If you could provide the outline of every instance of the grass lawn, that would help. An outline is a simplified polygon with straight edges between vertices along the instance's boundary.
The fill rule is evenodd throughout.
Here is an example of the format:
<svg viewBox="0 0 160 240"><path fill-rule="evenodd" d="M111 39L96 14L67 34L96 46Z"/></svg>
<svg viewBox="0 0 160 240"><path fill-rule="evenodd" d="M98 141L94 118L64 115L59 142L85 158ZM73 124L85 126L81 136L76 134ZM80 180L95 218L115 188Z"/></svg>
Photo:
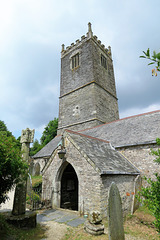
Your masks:
<svg viewBox="0 0 160 240"><path fill-rule="evenodd" d="M124 224L125 238L127 240L127 239L150 240L160 240L160 236L157 232L153 224L153 222L155 219L149 211L149 210L143 207L141 207L133 214L135 215L128 215ZM103 235L97 236L93 236L87 233L83 230L83 225L73 229L69 228L68 227L68 232L67 232L62 240L108 240L108 228L107 219L103 219L103 223L105 227L105 234Z"/></svg>
<svg viewBox="0 0 160 240"><path fill-rule="evenodd" d="M6 223L2 214L0 214L0 240L39 240L43 238L45 238L45 233L46 229L39 224L37 224L37 227L32 229L27 230L25 229L20 229L15 227L11 225Z"/></svg>
<svg viewBox="0 0 160 240"><path fill-rule="evenodd" d="M31 177L32 181L32 187L34 187L42 183L42 176L38 175L40 176L33 176Z"/></svg>

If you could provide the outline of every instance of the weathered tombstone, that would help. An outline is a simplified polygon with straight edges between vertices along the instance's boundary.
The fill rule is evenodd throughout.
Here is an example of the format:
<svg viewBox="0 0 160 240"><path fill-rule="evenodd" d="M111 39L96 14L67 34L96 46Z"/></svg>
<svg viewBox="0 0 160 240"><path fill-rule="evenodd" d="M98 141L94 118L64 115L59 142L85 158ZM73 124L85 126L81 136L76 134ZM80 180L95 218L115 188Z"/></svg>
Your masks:
<svg viewBox="0 0 160 240"><path fill-rule="evenodd" d="M113 181L112 183L109 190L108 205L108 218L109 236L109 240L124 240L125 238L124 234L123 219L122 206L120 194L117 186Z"/></svg>
<svg viewBox="0 0 160 240"><path fill-rule="evenodd" d="M35 170L34 171L35 173L34 174L35 176L39 176L40 174L40 164L37 162L35 165Z"/></svg>
<svg viewBox="0 0 160 240"><path fill-rule="evenodd" d="M104 225L100 222L102 222L102 217L99 211L91 211L89 214L88 220L85 222L84 227L85 231L93 235L100 235L104 233Z"/></svg>
<svg viewBox="0 0 160 240"><path fill-rule="evenodd" d="M141 189L142 185L142 179L140 175L138 175L135 180L134 183L133 202L132 200L131 214L132 214L139 208L140 204L141 203L137 200L139 199L136 199L136 195L138 195L138 193Z"/></svg>
<svg viewBox="0 0 160 240"><path fill-rule="evenodd" d="M33 160L31 160L29 166L29 171L30 175L33 175L34 169L34 164Z"/></svg>

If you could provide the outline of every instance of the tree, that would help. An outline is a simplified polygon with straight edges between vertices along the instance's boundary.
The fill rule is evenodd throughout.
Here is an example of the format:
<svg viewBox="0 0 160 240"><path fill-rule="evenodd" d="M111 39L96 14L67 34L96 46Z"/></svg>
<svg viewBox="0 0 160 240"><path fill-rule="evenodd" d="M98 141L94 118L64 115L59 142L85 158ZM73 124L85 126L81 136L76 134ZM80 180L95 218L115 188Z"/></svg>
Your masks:
<svg viewBox="0 0 160 240"><path fill-rule="evenodd" d="M49 142L57 135L58 122L58 118L54 118L54 120L51 120L46 127L45 127L40 140L41 144L36 138L35 141L33 143L32 147L30 149L30 156L33 156L34 155L39 151Z"/></svg>
<svg viewBox="0 0 160 240"><path fill-rule="evenodd" d="M4 122L0 120L0 131L4 131L7 132L8 130Z"/></svg>
<svg viewBox="0 0 160 240"><path fill-rule="evenodd" d="M5 126L4 122L0 121L0 171L0 204L4 202L7 198L7 192L11 189L13 185L17 183L20 175L25 173L28 166L21 159L21 152L17 141L15 137L8 131L6 126Z"/></svg>
<svg viewBox="0 0 160 240"><path fill-rule="evenodd" d="M141 190L138 197L139 201L148 207L148 209L152 212L156 219L154 222L155 227L156 227L158 232L160 232L160 174L156 173L155 172L155 176L156 180L151 180L153 179L144 177L145 182L146 180L147 185L146 187L142 186ZM154 161L160 164L160 149L159 149L156 151L151 150L151 154L156 156L156 158ZM157 144L160 145L160 140L158 137L157 140Z"/></svg>
<svg viewBox="0 0 160 240"><path fill-rule="evenodd" d="M35 139L35 141L33 143L32 147L30 149L30 156L32 156L36 154L37 152L41 150L43 146L41 145L37 139Z"/></svg>
<svg viewBox="0 0 160 240"><path fill-rule="evenodd" d="M145 52L146 51L143 51L144 55L139 57L141 58L145 58L151 60L151 61L148 65L156 64L156 69L152 69L152 76L157 76L157 72L160 71L160 52L158 53L157 54L154 50L153 53L152 57L150 54L150 49L148 48L149 49Z"/></svg>
<svg viewBox="0 0 160 240"><path fill-rule="evenodd" d="M11 136L12 134L12 133L8 131L7 127L4 122L0 120L0 131L6 132L7 134L7 136Z"/></svg>
<svg viewBox="0 0 160 240"><path fill-rule="evenodd" d="M45 128L43 132L42 136L40 140L42 145L44 146L54 138L57 134L58 122L58 118L54 118L54 120L51 120Z"/></svg>

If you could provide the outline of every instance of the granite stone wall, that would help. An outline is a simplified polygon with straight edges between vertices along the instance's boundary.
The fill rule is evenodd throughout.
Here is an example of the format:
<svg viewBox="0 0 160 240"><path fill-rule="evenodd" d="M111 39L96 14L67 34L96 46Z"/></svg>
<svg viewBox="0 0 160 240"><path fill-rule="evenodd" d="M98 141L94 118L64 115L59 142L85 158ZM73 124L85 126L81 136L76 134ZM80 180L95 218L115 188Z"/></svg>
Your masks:
<svg viewBox="0 0 160 240"><path fill-rule="evenodd" d="M136 176L124 175L104 175L100 176L100 174L97 170L93 162L88 159L86 155L82 155L73 141L69 136L65 140L66 155L65 160L60 160L57 153L58 149L54 152L49 161L44 172L43 179L43 185L42 187L44 190L48 188L52 189L52 208L60 207L61 195L61 178L64 170L69 162L74 169L77 175L79 184L78 191L78 211L82 214L88 214L92 210L97 210L101 212L103 216L107 216L107 207L108 191L110 184L114 181L117 185L121 194L124 213L125 216L127 212L131 212L131 208L133 204L134 196L134 183ZM44 194L49 201L50 196L46 196L46 192Z"/></svg>
<svg viewBox="0 0 160 240"><path fill-rule="evenodd" d="M80 154L80 153L67 138L65 142L66 150L66 160L60 160L56 150L54 154L49 161L48 166L43 176L43 184L42 188L44 189L49 188L53 188L52 201L52 207L60 207L61 180L62 174L64 170L68 163L70 163L74 169L77 175L79 184L78 195L78 209L81 214L85 214L92 210L100 210L101 208L100 204L101 192L101 179L99 175L91 164L86 161L85 157ZM48 198L49 200L49 195Z"/></svg>
<svg viewBox="0 0 160 240"><path fill-rule="evenodd" d="M63 98L60 98L59 103L59 114L60 118L58 128L59 126L58 134L62 133L61 132L61 128L65 129L65 128L73 130L80 130L99 125L108 122L113 121L117 118L118 114L118 107L117 100L111 95L102 88L93 82L92 84L86 86L82 88L67 95Z"/></svg>
<svg viewBox="0 0 160 240"><path fill-rule="evenodd" d="M69 48L62 52L61 63L61 77L60 88L59 111L59 115L58 134L60 134L63 128L68 128L74 130L79 130L105 123L113 121L119 118L118 105L116 93L115 81L114 77L113 66L111 55L104 47L95 37L88 38L84 38L76 44L72 44ZM76 68L72 69L72 58L75 54L79 53L79 64ZM101 54L106 58L107 67L102 66L101 61Z"/></svg>
<svg viewBox="0 0 160 240"><path fill-rule="evenodd" d="M60 130L61 126L63 128L71 126L76 123L77 124L72 128L76 128L78 130L82 129L82 127L77 125L81 125L85 121L86 124L83 124L84 129L86 127L89 120L97 118L96 117L96 104L94 94L95 89L94 84L90 84L90 85L80 89L69 94L59 100L59 115L60 117L58 126ZM97 122L94 123L94 119L91 124L97 124ZM95 126L97 125L92 125Z"/></svg>
<svg viewBox="0 0 160 240"><path fill-rule="evenodd" d="M131 162L140 170L142 177L145 176L154 179L154 173L159 172L160 172L160 165L154 162L155 156L151 155L151 149L157 150L157 146L155 145L143 145L141 146L137 146L122 148L118 148L117 150L121 152L125 157L127 157L130 162Z"/></svg>
<svg viewBox="0 0 160 240"><path fill-rule="evenodd" d="M101 201L101 209L102 211L104 216L106 216L107 210L107 204L108 194L108 190L112 182L115 182L119 190L122 202L123 215L126 216L126 214L131 213L133 202L134 202L135 194L134 189L135 191L134 184L135 180L137 176L129 175L104 175L102 176L102 180L103 186L102 184Z"/></svg>

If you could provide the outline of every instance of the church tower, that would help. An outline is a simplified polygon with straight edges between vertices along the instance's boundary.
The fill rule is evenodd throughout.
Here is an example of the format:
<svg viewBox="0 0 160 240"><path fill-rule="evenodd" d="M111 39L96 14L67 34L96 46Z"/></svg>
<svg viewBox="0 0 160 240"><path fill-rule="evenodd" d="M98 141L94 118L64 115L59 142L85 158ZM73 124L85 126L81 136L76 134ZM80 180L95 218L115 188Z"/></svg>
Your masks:
<svg viewBox="0 0 160 240"><path fill-rule="evenodd" d="M92 127L119 119L118 102L116 94L115 80L114 76L113 65L110 47L106 48L96 36L94 36L91 27L91 23L88 23L88 31L86 36L82 36L81 40L77 40L65 49L65 45L62 45L61 58L61 79L60 86L59 109L59 113L58 134L60 134L64 128L71 129L76 131Z"/></svg>

